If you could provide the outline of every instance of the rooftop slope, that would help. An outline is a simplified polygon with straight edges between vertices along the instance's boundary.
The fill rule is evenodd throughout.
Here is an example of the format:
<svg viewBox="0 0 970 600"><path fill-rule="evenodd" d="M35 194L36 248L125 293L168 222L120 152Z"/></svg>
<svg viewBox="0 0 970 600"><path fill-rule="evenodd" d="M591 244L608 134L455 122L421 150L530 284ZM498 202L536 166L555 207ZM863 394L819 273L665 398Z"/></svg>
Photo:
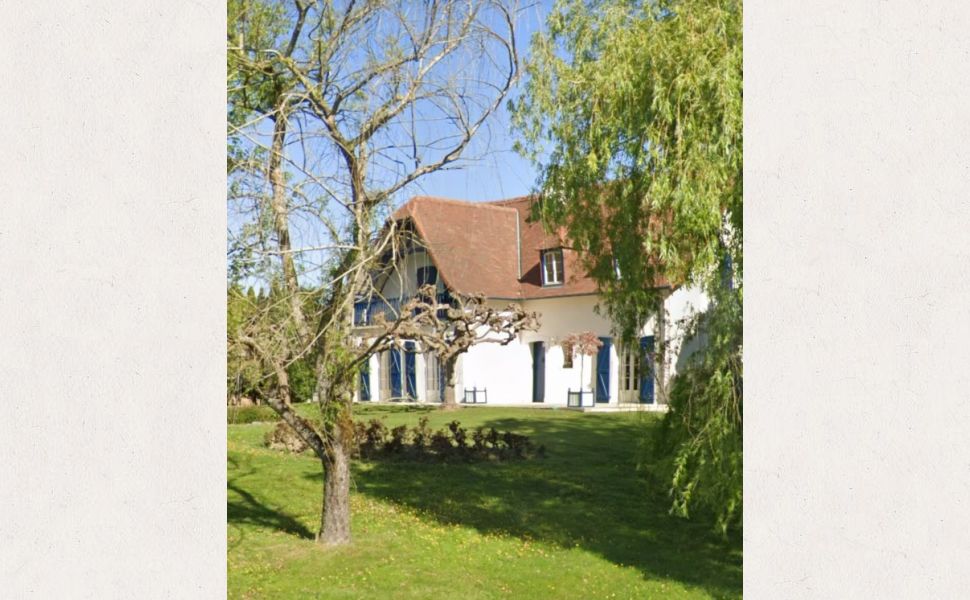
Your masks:
<svg viewBox="0 0 970 600"><path fill-rule="evenodd" d="M495 298L518 298L516 221L518 212L511 208L424 196L411 199L394 213L393 220L410 219L426 245L443 281L451 289L462 294L481 294Z"/></svg>
<svg viewBox="0 0 970 600"><path fill-rule="evenodd" d="M400 207L391 217L395 220L409 219L425 243L443 281L451 289L462 294L481 294L491 298L520 300L592 294L597 293L597 285L581 266L579 253L569 248L563 250L566 280L562 286L542 287L540 254L542 250L567 246L565 230L548 233L540 223L529 220L532 196L487 202L471 202L427 196L416 196Z"/></svg>

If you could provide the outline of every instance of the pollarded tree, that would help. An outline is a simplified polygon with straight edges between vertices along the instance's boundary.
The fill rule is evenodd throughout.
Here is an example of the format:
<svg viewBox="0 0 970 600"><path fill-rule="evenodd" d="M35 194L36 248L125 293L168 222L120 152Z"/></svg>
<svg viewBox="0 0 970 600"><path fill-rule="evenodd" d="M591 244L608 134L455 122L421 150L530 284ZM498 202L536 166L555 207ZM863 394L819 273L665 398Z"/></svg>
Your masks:
<svg viewBox="0 0 970 600"><path fill-rule="evenodd" d="M436 298L434 286L423 286L416 295L402 306L400 315L389 323L381 313L376 316L375 325L382 333L384 338L400 344L406 341L415 341L424 349L435 354L444 372L445 387L442 409L451 410L457 408L455 393L457 359L474 346L484 344L508 345L525 331L537 331L540 325L539 316L534 312L526 312L519 304L511 303L501 308L489 305L483 296L471 296L455 295L449 303L439 303Z"/></svg>
<svg viewBox="0 0 970 600"><path fill-rule="evenodd" d="M652 284L659 279L702 287L714 301L702 324L710 342L691 368L707 375L684 374L694 385L674 385L667 421L670 464L668 472L677 511L686 515L689 506L705 506L717 511L721 527L739 523L741 503L741 327L743 203L742 154L742 8L740 0L558 0L547 21L549 30L533 38L524 91L513 107L514 120L521 134L520 150L534 159L540 170L541 216L549 222L566 226L571 239L584 251L586 266L602 292L607 310L627 342L662 305L663 293ZM724 285L723 263L730 264L732 285Z"/></svg>
<svg viewBox="0 0 970 600"><path fill-rule="evenodd" d="M232 0L227 40L230 65L230 147L232 151L230 194L235 201L232 254L244 275L275 281L288 296L287 343L276 346L280 354L259 339L241 340L276 368L308 355L316 356L316 391L324 430L317 432L282 400L271 398L269 403L321 458L324 470L324 497L319 542L332 545L350 542L349 489L353 394L358 366L387 339L364 345L353 333L353 302L374 292L371 274L396 237L382 230L381 223L409 186L439 169L455 167L470 152L485 151L472 143L505 98L519 74L514 34L515 5L501 0L420 2L382 0L329 2L302 0L286 3L263 0ZM305 300L307 287L320 296L312 306Z"/></svg>

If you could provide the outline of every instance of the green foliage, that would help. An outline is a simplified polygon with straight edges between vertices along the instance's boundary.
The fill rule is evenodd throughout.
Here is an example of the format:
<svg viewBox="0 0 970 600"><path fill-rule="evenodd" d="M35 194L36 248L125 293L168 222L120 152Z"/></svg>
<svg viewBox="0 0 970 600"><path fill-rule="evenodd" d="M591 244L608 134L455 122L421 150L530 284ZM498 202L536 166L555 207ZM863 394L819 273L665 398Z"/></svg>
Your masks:
<svg viewBox="0 0 970 600"><path fill-rule="evenodd" d="M725 218L732 224L730 248L735 267L740 273L742 221L742 14L739 0L686 0L654 3L619 0L559 0L548 19L548 32L534 36L524 92L512 106L514 122L521 134L518 150L533 158L540 168L541 216L551 223L566 225L573 243L582 248L590 273L600 284L609 313L629 338L657 307L656 281L708 285L714 280L723 251Z"/></svg>
<svg viewBox="0 0 970 600"><path fill-rule="evenodd" d="M687 367L674 379L670 395L670 408L657 435L647 437L647 454L642 457L641 465L649 465L650 456L660 456L660 460L646 469L662 482L667 482L673 502L672 511L687 518L693 511L713 516L721 533L741 528L743 488L742 455L743 448L742 343L741 294L737 290L723 289L710 310L695 319L692 328L694 335L704 336L706 344L701 352L693 356Z"/></svg>
<svg viewBox="0 0 970 600"><path fill-rule="evenodd" d="M288 25L284 3L267 0L227 0L227 82L228 98L227 115L230 126L240 126L258 111L265 111L271 106L278 83L279 72L268 67L272 52L279 45ZM239 139L229 135L230 148Z"/></svg>
<svg viewBox="0 0 970 600"><path fill-rule="evenodd" d="M230 406L227 410L227 423L231 425L234 424L246 424L251 423L279 421L279 415L269 406L261 405L263 406L250 406L240 407Z"/></svg>
<svg viewBox="0 0 970 600"><path fill-rule="evenodd" d="M656 443L669 459L657 469L671 487L674 511L683 515L712 510L723 532L739 520L741 509L741 379L743 253L742 8L740 0L662 0L655 2L620 0L558 0L548 18L548 31L534 36L525 89L511 108L521 139L517 148L540 166L538 214L550 224L565 225L574 244L582 249L588 270L603 294L605 308L627 342L659 307L663 283L699 286L715 300L709 313L694 320L708 343L675 383L662 439ZM725 255L731 260L736 288L725 288L720 266Z"/></svg>
<svg viewBox="0 0 970 600"><path fill-rule="evenodd" d="M227 350L227 391L229 396L263 399L269 393L268 380L269 375L263 365L240 345L230 343ZM227 292L227 338L231 341L236 333L245 327L258 311L259 302L253 291L245 292L237 285L231 285Z"/></svg>
<svg viewBox="0 0 970 600"><path fill-rule="evenodd" d="M262 399L273 393L277 382L272 368L262 363L245 345L238 342L237 336L244 335L254 338L266 348L283 347L294 326L288 316L288 307L280 290L275 287L265 294L252 288L244 290L239 285L230 285L227 292L227 338L229 342L227 356L227 388L230 395ZM316 383L314 368L315 354L309 353L292 361L286 368L291 390L291 400L304 403L312 399ZM310 309L314 301L314 294L307 292L306 304ZM306 314L314 314L309 309Z"/></svg>
<svg viewBox="0 0 970 600"><path fill-rule="evenodd" d="M301 358L290 365L287 370L293 401L300 402L308 402L312 400L314 391L316 386L316 378L312 362L307 359Z"/></svg>

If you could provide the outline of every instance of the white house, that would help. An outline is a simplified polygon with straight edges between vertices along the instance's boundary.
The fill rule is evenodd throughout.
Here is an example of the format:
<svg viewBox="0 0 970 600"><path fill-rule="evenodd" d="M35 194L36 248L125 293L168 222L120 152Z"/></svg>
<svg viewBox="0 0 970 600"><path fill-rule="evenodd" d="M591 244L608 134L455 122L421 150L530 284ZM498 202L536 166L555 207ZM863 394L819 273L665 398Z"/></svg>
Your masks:
<svg viewBox="0 0 970 600"><path fill-rule="evenodd" d="M383 300L360 301L355 307L355 324L364 333L375 312L399 306L425 284L435 284L439 294L483 294L489 302L502 307L512 301L540 314L541 326L537 332L525 332L509 345L483 344L471 348L457 363L456 401L491 405L617 407L663 408L656 392L658 377L669 378L674 372L682 334L677 323L692 307L702 311L707 301L697 290L669 288L665 303L667 317L660 328L653 320L645 325L638 343L624 348L613 341L610 321L593 310L599 299L595 282L581 269L577 252L565 247L561 236L548 234L539 223L529 222L531 197L476 203L430 197L414 197L390 217L413 232L422 243L409 248L393 269L393 275L377 282ZM393 349L374 356L361 373L357 401L400 401L441 402L443 379L434 355L409 342L403 350ZM593 331L604 343L596 356L575 357L570 366L559 343L567 334ZM658 334L667 339L666 365L653 365L650 357Z"/></svg>

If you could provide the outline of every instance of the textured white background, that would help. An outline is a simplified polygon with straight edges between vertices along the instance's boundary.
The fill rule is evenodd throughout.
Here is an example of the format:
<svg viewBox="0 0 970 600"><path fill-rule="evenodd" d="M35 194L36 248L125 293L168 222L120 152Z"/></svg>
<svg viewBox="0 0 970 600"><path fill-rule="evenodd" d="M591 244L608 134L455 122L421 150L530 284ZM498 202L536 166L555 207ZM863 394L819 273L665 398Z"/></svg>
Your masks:
<svg viewBox="0 0 970 600"><path fill-rule="evenodd" d="M970 7L960 3L747 1L746 6L746 295L745 595L752 598L963 598L970 592L970 216ZM5 133L0 149L0 571L0 596L7 598L217 598L225 595L224 253L225 249L224 5L178 1L162 3L133 2L0 4L0 107Z"/></svg>
<svg viewBox="0 0 970 600"><path fill-rule="evenodd" d="M225 388L225 4L218 2L0 2L0 278L0 598L218 598L226 595Z"/></svg>
<svg viewBox="0 0 970 600"><path fill-rule="evenodd" d="M962 2L858 1L793 2L750 0L745 3L745 279L745 596L752 598L966 598L970 593L970 148L970 4Z"/></svg>

